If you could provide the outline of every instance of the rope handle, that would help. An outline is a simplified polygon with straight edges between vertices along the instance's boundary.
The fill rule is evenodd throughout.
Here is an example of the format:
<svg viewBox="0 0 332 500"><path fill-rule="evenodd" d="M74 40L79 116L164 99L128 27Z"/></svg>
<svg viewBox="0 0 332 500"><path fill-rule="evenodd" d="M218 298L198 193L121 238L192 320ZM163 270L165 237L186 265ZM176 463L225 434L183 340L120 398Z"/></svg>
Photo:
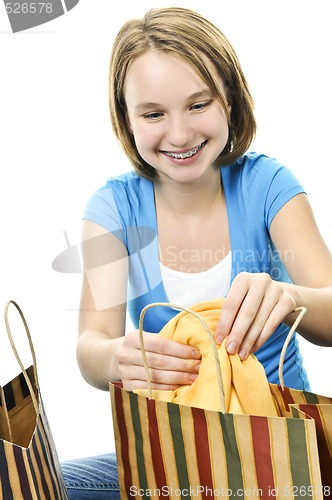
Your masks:
<svg viewBox="0 0 332 500"><path fill-rule="evenodd" d="M307 311L306 307L296 307L293 312L295 312L299 311L299 313L291 328L288 333L286 338L280 355L279 366L279 370L278 372L280 385L283 391L284 389L283 366L286 352L291 339L297 327L301 321L303 317Z"/></svg>
<svg viewBox="0 0 332 500"><path fill-rule="evenodd" d="M196 317L201 323L208 335L213 351L216 367L218 384L220 395L222 412L225 413L225 397L221 370L219 360L218 351L212 334L208 326L201 316L195 312L187 308L173 304L161 302L157 302L149 304L142 309L139 321L139 330L140 344L147 381L148 387L148 396L150 400L152 396L151 380L147 358L143 338L143 323L145 314L149 308L160 306L168 307L189 313ZM293 312L300 312L289 331L285 340L280 356L278 374L281 388L284 390L283 366L287 349L291 339L296 329L307 311L306 307L296 307Z"/></svg>
<svg viewBox="0 0 332 500"><path fill-rule="evenodd" d="M36 361L36 357L32 340L28 326L26 320L22 311L18 304L14 300L10 300L5 304L4 316L5 322L8 338L14 354L19 365L22 371L23 376L30 392L33 404L37 415L39 414L39 405L33 388L29 377L19 355L14 342L9 323L8 315L8 311L10 304L14 305L20 315L26 332L29 344L32 357L35 381L37 389L39 388Z"/></svg>
<svg viewBox="0 0 332 500"><path fill-rule="evenodd" d="M143 335L143 323L145 314L149 308L160 306L168 307L189 313L198 319L208 335L212 347L216 368L218 385L220 396L222 413L225 413L226 409L225 404L225 397L218 351L216 345L213 335L207 324L199 314L192 310L175 304L161 302L157 302L146 305L141 312L139 322L139 331L140 345L142 353L144 366L146 374L148 389L148 395L149 399L152 399L152 387L150 373L145 349Z"/></svg>

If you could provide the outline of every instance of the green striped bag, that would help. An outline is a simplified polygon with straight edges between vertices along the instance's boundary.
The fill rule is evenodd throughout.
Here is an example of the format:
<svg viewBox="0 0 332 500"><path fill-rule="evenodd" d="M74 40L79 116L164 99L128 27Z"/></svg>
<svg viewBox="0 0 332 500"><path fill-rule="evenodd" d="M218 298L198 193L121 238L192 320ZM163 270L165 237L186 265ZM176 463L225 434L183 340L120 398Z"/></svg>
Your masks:
<svg viewBox="0 0 332 500"><path fill-rule="evenodd" d="M41 400L38 382L35 354L27 324L20 308L13 300L6 304L5 311L5 319L8 336L15 355L22 371L19 375L0 388L0 500L67 500L68 498L61 469L43 405ZM8 321L8 307L11 302L20 313L27 334L34 364L25 370L14 345Z"/></svg>
<svg viewBox="0 0 332 500"><path fill-rule="evenodd" d="M228 497L242 499L317 499L329 498L332 494L329 483L322 483L315 420L301 413L304 393L270 385L284 414L280 417L271 417L229 414L155 400L123 389L119 383L111 383L110 388L121 500L136 497L148 498L205 499ZM147 373L148 387L151 386L141 334L142 351ZM151 304L141 311L140 333L145 310L158 304ZM317 398L328 406L332 401L328 398ZM292 411L287 403L294 404ZM187 310L173 305L178 309ZM211 345L215 347L213 339Z"/></svg>
<svg viewBox="0 0 332 500"><path fill-rule="evenodd" d="M270 389L276 400L281 416L297 418L314 421L315 423L323 489L324 498L332 498L332 398L315 394L305 391L301 391L284 387L282 382L282 385L276 385L270 384Z"/></svg>
<svg viewBox="0 0 332 500"><path fill-rule="evenodd" d="M231 497L242 499L295 498L317 499L328 498L330 491L328 486L322 486L314 420L226 414L153 400L126 391L112 384L113 417L121 498L143 497L166 498L206 498Z"/></svg>

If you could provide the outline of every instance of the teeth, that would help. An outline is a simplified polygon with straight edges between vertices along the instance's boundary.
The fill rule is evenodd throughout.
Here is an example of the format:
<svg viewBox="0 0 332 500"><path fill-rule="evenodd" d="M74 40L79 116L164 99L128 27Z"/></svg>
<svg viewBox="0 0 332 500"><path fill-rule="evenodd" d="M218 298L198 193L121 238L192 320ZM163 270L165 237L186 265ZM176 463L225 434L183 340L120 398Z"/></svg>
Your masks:
<svg viewBox="0 0 332 500"><path fill-rule="evenodd" d="M197 146L189 151L188 151L184 153L180 153L178 154L169 152L165 152L165 154L176 159L183 159L188 158L192 156L198 152L202 147L203 144L202 144L198 146Z"/></svg>

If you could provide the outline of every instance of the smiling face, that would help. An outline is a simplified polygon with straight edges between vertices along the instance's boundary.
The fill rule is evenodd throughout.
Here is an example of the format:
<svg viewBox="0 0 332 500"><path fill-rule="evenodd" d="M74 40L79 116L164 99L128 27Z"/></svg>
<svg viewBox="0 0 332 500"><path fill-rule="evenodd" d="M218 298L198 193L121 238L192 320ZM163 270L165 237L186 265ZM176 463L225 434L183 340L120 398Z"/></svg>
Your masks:
<svg viewBox="0 0 332 500"><path fill-rule="evenodd" d="M180 182L192 182L208 174L227 143L229 130L225 111L221 103L195 71L179 57L161 51L149 50L134 60L128 68L124 93L127 110L127 120L128 126L134 137L138 152L144 160L157 170L159 181L170 179ZM216 75L224 95L226 94L221 78Z"/></svg>

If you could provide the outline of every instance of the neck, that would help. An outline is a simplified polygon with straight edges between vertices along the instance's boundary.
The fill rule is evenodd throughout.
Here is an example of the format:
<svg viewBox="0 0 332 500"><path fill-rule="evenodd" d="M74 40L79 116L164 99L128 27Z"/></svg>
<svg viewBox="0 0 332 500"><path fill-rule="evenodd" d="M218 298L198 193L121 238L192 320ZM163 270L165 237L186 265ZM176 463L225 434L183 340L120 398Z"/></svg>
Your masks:
<svg viewBox="0 0 332 500"><path fill-rule="evenodd" d="M213 170L211 169L208 175L196 182L192 183L184 183L174 182L168 179L159 179L154 182L154 187L156 203L167 207L170 212L181 215L191 215L203 213L211 208L219 197L221 192L220 169Z"/></svg>

